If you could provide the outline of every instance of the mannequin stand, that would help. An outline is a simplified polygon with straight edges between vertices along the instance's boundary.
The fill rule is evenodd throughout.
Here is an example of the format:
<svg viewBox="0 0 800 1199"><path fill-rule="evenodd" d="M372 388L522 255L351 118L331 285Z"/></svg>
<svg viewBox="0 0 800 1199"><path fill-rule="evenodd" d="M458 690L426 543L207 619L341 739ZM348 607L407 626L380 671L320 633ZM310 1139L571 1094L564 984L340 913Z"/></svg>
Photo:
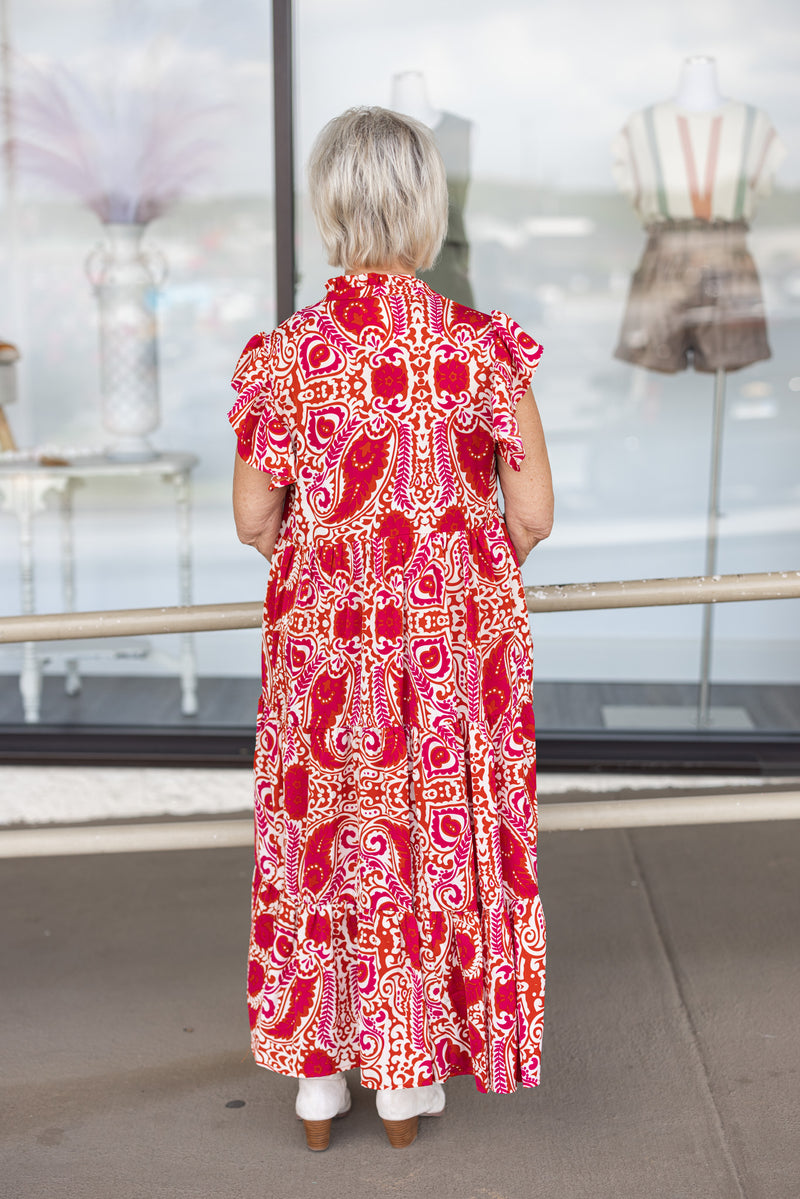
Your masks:
<svg viewBox="0 0 800 1199"><path fill-rule="evenodd" d="M715 574L717 562L719 509L719 489L726 386L726 372L720 368L715 375L713 420L706 551L704 574L708 578ZM711 723L710 698L710 678L712 647L713 615L713 604L706 604L703 609L700 676L697 715L697 728L708 728Z"/></svg>
<svg viewBox="0 0 800 1199"><path fill-rule="evenodd" d="M713 617L714 604L705 604L703 608L700 672L697 707L662 705L603 705L603 721L606 728L663 729L699 729L749 730L753 728L753 722L745 708L729 706L710 708ZM726 384L726 372L720 368L715 374L709 495L704 576L711 577L716 573L720 513L719 501Z"/></svg>
<svg viewBox="0 0 800 1199"><path fill-rule="evenodd" d="M710 577L716 574L719 524L719 498L726 387L726 371L721 369L715 373L714 401L706 553L704 575ZM715 605L707 603L704 607L701 641L701 655L696 724L697 729L720 728L753 728L752 722L744 708L710 708L713 614Z"/></svg>

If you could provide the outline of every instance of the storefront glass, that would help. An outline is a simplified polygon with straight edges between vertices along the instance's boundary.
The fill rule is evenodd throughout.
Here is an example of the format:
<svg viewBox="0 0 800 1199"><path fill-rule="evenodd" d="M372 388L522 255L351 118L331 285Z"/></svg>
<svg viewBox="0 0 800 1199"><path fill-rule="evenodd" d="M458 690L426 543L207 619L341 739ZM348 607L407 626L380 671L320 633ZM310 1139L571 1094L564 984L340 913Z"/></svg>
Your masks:
<svg viewBox="0 0 800 1199"><path fill-rule="evenodd" d="M31 4L5 4L10 92L6 126L23 144L4 159L2 339L18 346L17 401L4 408L16 444L73 469L67 486L57 469L39 470L23 455L0 454L0 611L59 611L64 605L64 575L72 561L74 608L84 610L262 598L268 567L236 540L230 508L230 483L235 442L225 419L235 358L253 330L275 323L274 278L271 17L268 5L248 0L225 5L86 3L79 9L38 0ZM194 638L200 712L182 713L179 675L184 674L184 710L192 711L186 645L174 637L38 647L37 664L44 672L41 702L35 701L35 674L27 679L27 722L98 724L216 724L252 722L258 690L259 634L255 631ZM17 677L25 667L21 646L2 650L2 720L11 725L24 719ZM137 457L132 441L141 436L165 458ZM31 528L33 578L24 577L26 523ZM63 540L65 500L72 502L71 546ZM76 661L83 685L64 690ZM158 409L153 411L154 354L158 361ZM190 487L190 513L180 507L186 480ZM142 257L129 246L141 234Z"/></svg>
<svg viewBox="0 0 800 1199"><path fill-rule="evenodd" d="M703 574L706 560L715 369L725 367L717 572L785 570L800 566L800 116L793 58L798 22L788 2L768 0L755 24L745 4L617 4L614 14L582 0L556 5L299 0L294 4L299 305L317 300L330 273L308 209L302 166L323 122L352 104L398 105L429 120L440 139L452 182L450 243L433 285L482 310L504 309L545 345L535 387L550 448L556 492L556 526L523 569L527 584ZM224 5L86 3L77 12L46 0L5 5L8 69L21 102L5 114L15 137L43 137L41 102L61 87L94 154L106 152L104 179L120 165L108 147L136 149L146 111L158 114L165 158L144 141L153 178L185 162L178 195L142 232L156 305L161 407L149 440L158 451L194 456L159 469L96 472L74 479L72 549L76 609L170 605L187 594L188 562L181 559L181 469L191 480L191 596L197 603L262 598L267 565L235 539L229 501L233 440L225 421L230 373L248 337L275 324L270 5L249 0ZM98 329L125 318L102 313L110 251L92 254L105 232L85 192L81 200L10 150L4 160L2 339L19 347L17 402L3 407L17 443L78 464L120 434L108 427ZM539 616L533 620L539 730L692 729L700 668L703 611L696 606ZM251 725L258 688L258 632L196 636L199 712L181 713L179 678L187 648L175 637L117 647L90 644L47 653L40 717L45 723ZM713 619L712 724L720 730L790 731L800 724L800 600L718 606ZM6 486L0 516L0 612L15 614L23 602L53 612L64 603L63 487L36 499L32 516L35 601L21 566L19 493ZM23 722L17 646L0 655L0 720ZM686 75L686 58L711 54L717 67ZM662 226L645 262L645 223ZM64 693L75 660L84 684ZM41 103L33 113L22 104L26 86ZM707 108L714 83L724 102Z"/></svg>
<svg viewBox="0 0 800 1199"><path fill-rule="evenodd" d="M327 5L318 0L297 3L299 153L303 161L321 124L345 107L364 103L403 107L435 128L463 211L447 267L432 284L481 310L506 309L545 346L535 385L555 472L556 522L552 537L533 552L523 571L527 584L704 574L715 383L714 367L748 364L725 374L718 573L789 569L798 563L800 414L797 346L800 314L800 135L789 51L797 20L787 4L770 4L755 29L744 4L658 8L632 3L607 11L580 0L558 5L494 4ZM538 727L691 727L700 666L702 608L664 608L542 615L534 619ZM716 727L797 727L800 601L722 605L714 612L712 670ZM662 273L645 281L637 312L628 290L647 241L643 225L669 216L671 225L694 221L689 263L662 252ZM724 103L707 114L659 106L654 115L667 208L658 208L659 187L634 114L671 97L703 105L714 77ZM300 244L300 301L313 302L329 273L305 205ZM626 311L654 353L665 348L667 373L615 357ZM725 305L726 334L712 330L708 359L701 359L703 323L714 323ZM746 241L760 277L760 289L742 262L736 236ZM703 51L716 59L711 81L702 63L687 71L684 60ZM454 273L451 262L468 257L468 282ZM738 222L753 211L751 232L738 234ZM757 342L765 323L769 349ZM695 270L694 289L683 275Z"/></svg>

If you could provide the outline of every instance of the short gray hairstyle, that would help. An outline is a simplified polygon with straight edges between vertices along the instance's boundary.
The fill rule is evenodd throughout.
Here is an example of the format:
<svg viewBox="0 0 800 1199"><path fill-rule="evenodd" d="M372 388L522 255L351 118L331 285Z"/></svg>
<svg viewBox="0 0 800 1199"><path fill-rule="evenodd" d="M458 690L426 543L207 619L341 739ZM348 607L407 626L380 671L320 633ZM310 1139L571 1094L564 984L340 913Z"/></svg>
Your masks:
<svg viewBox="0 0 800 1199"><path fill-rule="evenodd" d="M315 141L309 161L308 176L311 206L331 265L343 267L348 273L396 263L412 272L433 266L447 230L448 202L445 167L430 129L410 117L379 107L356 107L329 121Z"/></svg>

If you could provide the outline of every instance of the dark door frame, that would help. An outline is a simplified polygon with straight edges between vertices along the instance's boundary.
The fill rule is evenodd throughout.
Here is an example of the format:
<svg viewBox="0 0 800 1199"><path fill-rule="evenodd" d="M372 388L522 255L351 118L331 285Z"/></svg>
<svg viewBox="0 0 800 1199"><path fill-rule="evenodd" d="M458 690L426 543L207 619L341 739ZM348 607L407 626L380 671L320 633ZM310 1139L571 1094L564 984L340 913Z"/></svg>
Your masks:
<svg viewBox="0 0 800 1199"><path fill-rule="evenodd" d="M294 143L293 67L294 63L293 36L293 0L272 0L272 35L274 123L274 188L276 303L277 325L291 316L295 310L296 281Z"/></svg>

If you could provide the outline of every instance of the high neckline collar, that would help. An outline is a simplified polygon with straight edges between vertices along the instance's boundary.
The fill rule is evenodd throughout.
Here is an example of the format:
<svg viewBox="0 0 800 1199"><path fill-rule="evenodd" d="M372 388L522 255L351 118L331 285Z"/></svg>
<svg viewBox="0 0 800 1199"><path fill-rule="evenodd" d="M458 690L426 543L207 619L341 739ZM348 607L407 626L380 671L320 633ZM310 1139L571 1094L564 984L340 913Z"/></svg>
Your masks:
<svg viewBox="0 0 800 1199"><path fill-rule="evenodd" d="M412 274L385 274L373 272L362 272L335 276L327 281L326 288L328 298L344 298L374 295L411 294L417 293L426 286Z"/></svg>

